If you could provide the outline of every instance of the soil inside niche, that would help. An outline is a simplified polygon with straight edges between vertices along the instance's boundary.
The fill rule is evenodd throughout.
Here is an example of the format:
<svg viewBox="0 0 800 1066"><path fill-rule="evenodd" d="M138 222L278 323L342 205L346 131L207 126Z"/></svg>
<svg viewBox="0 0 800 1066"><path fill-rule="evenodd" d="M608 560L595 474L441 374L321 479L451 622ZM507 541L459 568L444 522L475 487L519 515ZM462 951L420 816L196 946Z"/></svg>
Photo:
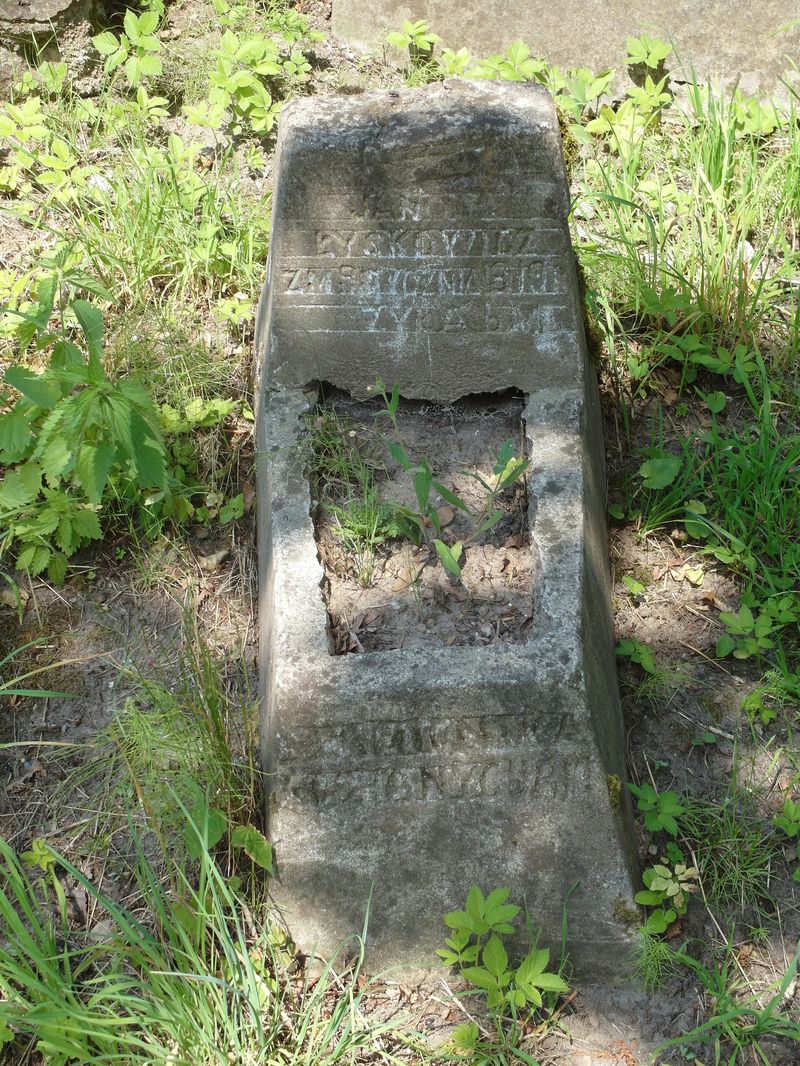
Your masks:
<svg viewBox="0 0 800 1066"><path fill-rule="evenodd" d="M498 452L506 441L513 440L513 456L527 459L522 396L514 393L473 396L446 406L401 399L397 410L398 438L388 417L375 417L385 408L382 400L361 402L325 386L316 409L309 418L309 468L317 549L324 568L323 593L328 613L330 654L527 641L533 617L537 568L529 533L526 476L504 491L492 509L503 513L491 528L475 537L475 521L431 490L430 499L441 521L441 539L449 546L463 541L460 580L446 572L431 543L417 544L393 530L395 506L417 510L412 474L392 459L386 440L400 441L413 464L426 457L435 479L463 500L473 515L479 515L487 499L476 474L492 485ZM379 518L377 535L370 536L377 514Z"/></svg>

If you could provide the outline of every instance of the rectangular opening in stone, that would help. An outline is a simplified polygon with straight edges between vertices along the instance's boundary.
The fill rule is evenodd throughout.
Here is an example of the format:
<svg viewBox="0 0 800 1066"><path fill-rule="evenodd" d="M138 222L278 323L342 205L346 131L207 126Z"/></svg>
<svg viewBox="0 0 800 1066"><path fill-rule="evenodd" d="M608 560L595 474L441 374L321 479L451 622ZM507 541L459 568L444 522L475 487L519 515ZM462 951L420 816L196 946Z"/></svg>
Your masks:
<svg viewBox="0 0 800 1066"><path fill-rule="evenodd" d="M522 394L510 390L500 394L471 396L446 406L400 398L394 426L381 399L359 402L340 390L323 387L316 408L306 417L306 457L318 555L324 569L322 591L327 611L330 654L527 642L533 621L538 565L530 533L527 496L526 445ZM437 550L437 540L451 550L459 543L458 573L448 572ZM419 470L427 465L433 477L429 492ZM412 468L404 468L398 445Z"/></svg>

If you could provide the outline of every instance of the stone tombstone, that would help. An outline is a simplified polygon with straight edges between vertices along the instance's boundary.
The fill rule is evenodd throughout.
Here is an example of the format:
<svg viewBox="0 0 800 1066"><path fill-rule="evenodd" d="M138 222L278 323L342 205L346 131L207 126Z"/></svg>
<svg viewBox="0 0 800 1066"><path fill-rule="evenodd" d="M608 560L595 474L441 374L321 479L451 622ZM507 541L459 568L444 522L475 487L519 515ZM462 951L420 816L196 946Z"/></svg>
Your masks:
<svg viewBox="0 0 800 1066"><path fill-rule="evenodd" d="M710 77L738 87L747 95L765 91L784 93L781 80L790 72L800 44L797 0L761 0L758 4L731 0L675 0L667 5L660 0L562 0L557 4L539 0L517 5L505 0L358 0L333 0L332 29L339 38L372 49L385 47L386 32L400 30L404 20L425 20L442 37L442 45L456 49L467 47L478 59L503 50L512 42L520 39L538 56L563 67L588 67L597 71L610 67L624 74L626 62L626 37L644 34L671 42L675 48L666 65L675 80L691 80L692 68L702 81Z"/></svg>
<svg viewBox="0 0 800 1066"><path fill-rule="evenodd" d="M259 538L263 757L269 792L269 823L277 861L274 895L299 946L329 958L345 937L361 931L369 901L368 966L413 969L431 964L446 932L443 913L462 906L470 886L508 887L552 946L558 945L566 900L571 957L580 973L607 977L623 970L636 872L610 619L603 450L596 384L587 360L574 258L567 225L568 195L556 115L549 94L537 86L455 81L420 89L296 101L284 111L279 138L269 269L257 320ZM515 388L523 395L528 454L528 524L540 576L530 593L536 611L527 643L330 655L308 486L299 454L300 416L315 404L321 381L363 398L377 377L400 384L403 396L447 404L465 396Z"/></svg>

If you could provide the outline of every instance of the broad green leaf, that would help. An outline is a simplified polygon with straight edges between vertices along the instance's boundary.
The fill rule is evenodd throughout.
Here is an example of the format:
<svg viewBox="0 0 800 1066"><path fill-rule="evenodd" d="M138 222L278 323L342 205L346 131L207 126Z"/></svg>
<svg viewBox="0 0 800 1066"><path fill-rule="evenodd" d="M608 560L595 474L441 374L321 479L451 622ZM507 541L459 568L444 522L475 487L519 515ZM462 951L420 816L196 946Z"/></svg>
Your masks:
<svg viewBox="0 0 800 1066"><path fill-rule="evenodd" d="M148 54L140 57L138 61L140 69L143 75L152 76L157 76L161 74L163 69L161 59L157 56L152 54Z"/></svg>
<svg viewBox="0 0 800 1066"><path fill-rule="evenodd" d="M549 961L549 949L534 949L529 952L518 968L518 972L520 979L527 983L535 981L538 977L545 969Z"/></svg>
<svg viewBox="0 0 800 1066"><path fill-rule="evenodd" d="M36 463L28 462L14 470L10 471L0 483L0 513L15 511L35 500L41 490L42 478L41 468Z"/></svg>
<svg viewBox="0 0 800 1066"><path fill-rule="evenodd" d="M242 492L233 497L224 505L220 508L218 517L221 524L226 524L239 519L244 515L244 497Z"/></svg>
<svg viewBox="0 0 800 1066"><path fill-rule="evenodd" d="M480 967L467 967L462 972L462 976L468 981L477 987L489 991L498 989L498 982L496 978L484 968Z"/></svg>
<svg viewBox="0 0 800 1066"><path fill-rule="evenodd" d="M519 990L523 991L526 998L534 1007L539 1008L543 1005L542 997L538 990L534 985L526 983L522 983Z"/></svg>
<svg viewBox="0 0 800 1066"><path fill-rule="evenodd" d="M716 644L716 656L719 658L723 658L729 655L736 648L736 641L728 634L723 634L718 640Z"/></svg>
<svg viewBox="0 0 800 1066"><path fill-rule="evenodd" d="M57 383L45 373L37 374L28 368L18 365L8 367L4 376L6 381L35 404L48 410L53 408L61 398L61 391Z"/></svg>
<svg viewBox="0 0 800 1066"><path fill-rule="evenodd" d="M393 459L403 469L408 471L411 467L411 463L403 446L393 441L386 441L387 447Z"/></svg>
<svg viewBox="0 0 800 1066"><path fill-rule="evenodd" d="M36 292L37 302L34 317L40 332L45 330L52 314L57 288L57 278L52 275L43 279L39 284Z"/></svg>
<svg viewBox="0 0 800 1066"><path fill-rule="evenodd" d="M50 360L50 367L56 370L63 370L78 367L83 364L83 357L79 348L72 343L61 338L54 344Z"/></svg>
<svg viewBox="0 0 800 1066"><path fill-rule="evenodd" d="M119 47L115 53L108 57L104 65L104 70L107 74L112 72L120 66L126 59L128 55L128 48L127 43L123 39L120 43Z"/></svg>
<svg viewBox="0 0 800 1066"><path fill-rule="evenodd" d="M666 455L659 458L648 460L640 466L639 473L643 480L644 487L648 489L657 489L664 488L673 482L680 469L683 462L679 456Z"/></svg>
<svg viewBox="0 0 800 1066"><path fill-rule="evenodd" d="M140 34L140 20L132 10L128 9L125 13L123 24L125 33L132 43L136 43Z"/></svg>
<svg viewBox="0 0 800 1066"><path fill-rule="evenodd" d="M472 930L473 918L464 911L454 911L446 913L443 919L444 923L450 928L457 930L464 930L462 929Z"/></svg>
<svg viewBox="0 0 800 1066"><path fill-rule="evenodd" d="M38 457L47 481L53 486L60 477L71 465L73 461L73 453L63 436L55 436Z"/></svg>
<svg viewBox="0 0 800 1066"><path fill-rule="evenodd" d="M651 906L659 904L663 898L662 894L650 889L646 889L640 891L635 894L634 898L637 903L647 906Z"/></svg>
<svg viewBox="0 0 800 1066"><path fill-rule="evenodd" d="M139 33L143 36L148 36L154 33L158 26L159 22L159 16L157 12L153 11L146 11L139 16L138 21L138 25Z"/></svg>
<svg viewBox="0 0 800 1066"><path fill-rule="evenodd" d="M87 301L83 300L74 300L71 305L84 335L94 368L99 376L103 352L102 348L103 320L102 312Z"/></svg>
<svg viewBox="0 0 800 1066"><path fill-rule="evenodd" d="M565 993L569 990L569 986L558 974L550 973L541 973L536 979L536 986L542 990L561 993Z"/></svg>
<svg viewBox="0 0 800 1066"><path fill-rule="evenodd" d="M220 840L227 829L227 818L224 812L218 809L205 807L192 812L192 820L194 824L187 824L185 832L185 841L187 853L191 859L199 859L203 853L204 848L211 850Z"/></svg>
<svg viewBox="0 0 800 1066"><path fill-rule="evenodd" d="M66 557L70 556L74 552L75 548L73 537L72 523L68 516L63 516L58 522L58 526L55 537L56 542Z"/></svg>
<svg viewBox="0 0 800 1066"><path fill-rule="evenodd" d="M109 445L102 442L96 445L84 444L78 456L75 468L75 475L85 492L89 500L94 503L100 503L103 495L109 474L114 462L114 449Z"/></svg>
<svg viewBox="0 0 800 1066"><path fill-rule="evenodd" d="M501 980L506 973L508 965L508 956L502 941L499 936L493 934L489 939L484 949L482 958L484 967L497 979L498 983L508 983Z"/></svg>
<svg viewBox="0 0 800 1066"><path fill-rule="evenodd" d="M7 462L16 461L23 456L31 440L32 434L30 426L22 411L15 409L8 413L0 416L0 455Z"/></svg>
<svg viewBox="0 0 800 1066"><path fill-rule="evenodd" d="M164 487L166 473L163 444L152 428L137 411L131 411L131 428L134 444L133 459L141 488Z"/></svg>
<svg viewBox="0 0 800 1066"><path fill-rule="evenodd" d="M51 556L51 550L45 546L33 545L28 545L19 553L16 560L16 564L19 569L24 570L33 576L35 576L42 572L47 566Z"/></svg>
<svg viewBox="0 0 800 1066"><path fill-rule="evenodd" d="M489 930L485 920L485 900L483 894L478 886L472 886L467 896L466 907L467 914L472 918L474 926L473 931L479 935Z"/></svg>
<svg viewBox="0 0 800 1066"><path fill-rule="evenodd" d="M659 909L650 914L645 923L644 927L647 932L659 935L663 933L675 916L674 911L666 911ZM668 917L671 913L672 918Z"/></svg>
<svg viewBox="0 0 800 1066"><path fill-rule="evenodd" d="M490 893L486 900L486 910L487 916L493 921L507 921L519 914L520 908L513 904L505 904L509 894L509 889L500 887L494 890Z"/></svg>
<svg viewBox="0 0 800 1066"><path fill-rule="evenodd" d="M232 846L242 848L251 860L269 873L273 873L273 852L271 843L254 827L239 825L234 830L231 837Z"/></svg>
<svg viewBox="0 0 800 1066"><path fill-rule="evenodd" d="M82 508L75 511L72 518L73 531L85 540L97 540L102 538L102 530L100 525L99 516L95 510L88 508Z"/></svg>
<svg viewBox="0 0 800 1066"><path fill-rule="evenodd" d="M116 52L119 46L118 38L114 34L109 31L105 31L91 38L95 47L100 54L106 56L110 56Z"/></svg>
<svg viewBox="0 0 800 1066"><path fill-rule="evenodd" d="M705 402L710 411L714 414L720 413L726 405L727 401L724 393L717 391L704 395Z"/></svg>

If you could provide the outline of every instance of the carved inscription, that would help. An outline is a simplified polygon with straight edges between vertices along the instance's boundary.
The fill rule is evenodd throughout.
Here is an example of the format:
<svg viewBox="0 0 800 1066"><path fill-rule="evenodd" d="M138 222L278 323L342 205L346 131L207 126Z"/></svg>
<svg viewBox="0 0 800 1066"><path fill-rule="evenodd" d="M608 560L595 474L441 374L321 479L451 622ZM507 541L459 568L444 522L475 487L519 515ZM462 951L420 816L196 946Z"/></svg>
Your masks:
<svg viewBox="0 0 800 1066"><path fill-rule="evenodd" d="M359 797L375 802L427 802L444 798L492 797L541 794L565 798L573 786L573 771L580 774L581 766L550 761L544 756L564 736L572 736L577 726L571 715L513 714L413 720L352 722L345 725L321 722L316 728L293 733L291 745L298 757L295 763L287 751L283 757L284 766L290 767L286 786L290 795L316 806L326 806ZM349 766L356 759L357 769Z"/></svg>
<svg viewBox="0 0 800 1066"><path fill-rule="evenodd" d="M564 802L576 791L585 768L581 761L548 763L532 754L522 755L485 759L478 762L452 761L428 761L421 765L385 766L368 770L343 768L314 772L307 767L292 769L287 775L286 792L300 802L319 808L336 807L349 801L364 803L428 803L446 799L514 799L539 796L557 802Z"/></svg>
<svg viewBox="0 0 800 1066"><path fill-rule="evenodd" d="M382 225L378 219L360 227L345 219L312 227L297 222L292 234L292 255L283 256L275 283L282 308L284 330L308 333L376 333L410 335L446 333L499 334L543 334L570 330L576 326L563 264L567 241L564 229L544 220L509 219L472 227L459 220L439 224L406 222Z"/></svg>

